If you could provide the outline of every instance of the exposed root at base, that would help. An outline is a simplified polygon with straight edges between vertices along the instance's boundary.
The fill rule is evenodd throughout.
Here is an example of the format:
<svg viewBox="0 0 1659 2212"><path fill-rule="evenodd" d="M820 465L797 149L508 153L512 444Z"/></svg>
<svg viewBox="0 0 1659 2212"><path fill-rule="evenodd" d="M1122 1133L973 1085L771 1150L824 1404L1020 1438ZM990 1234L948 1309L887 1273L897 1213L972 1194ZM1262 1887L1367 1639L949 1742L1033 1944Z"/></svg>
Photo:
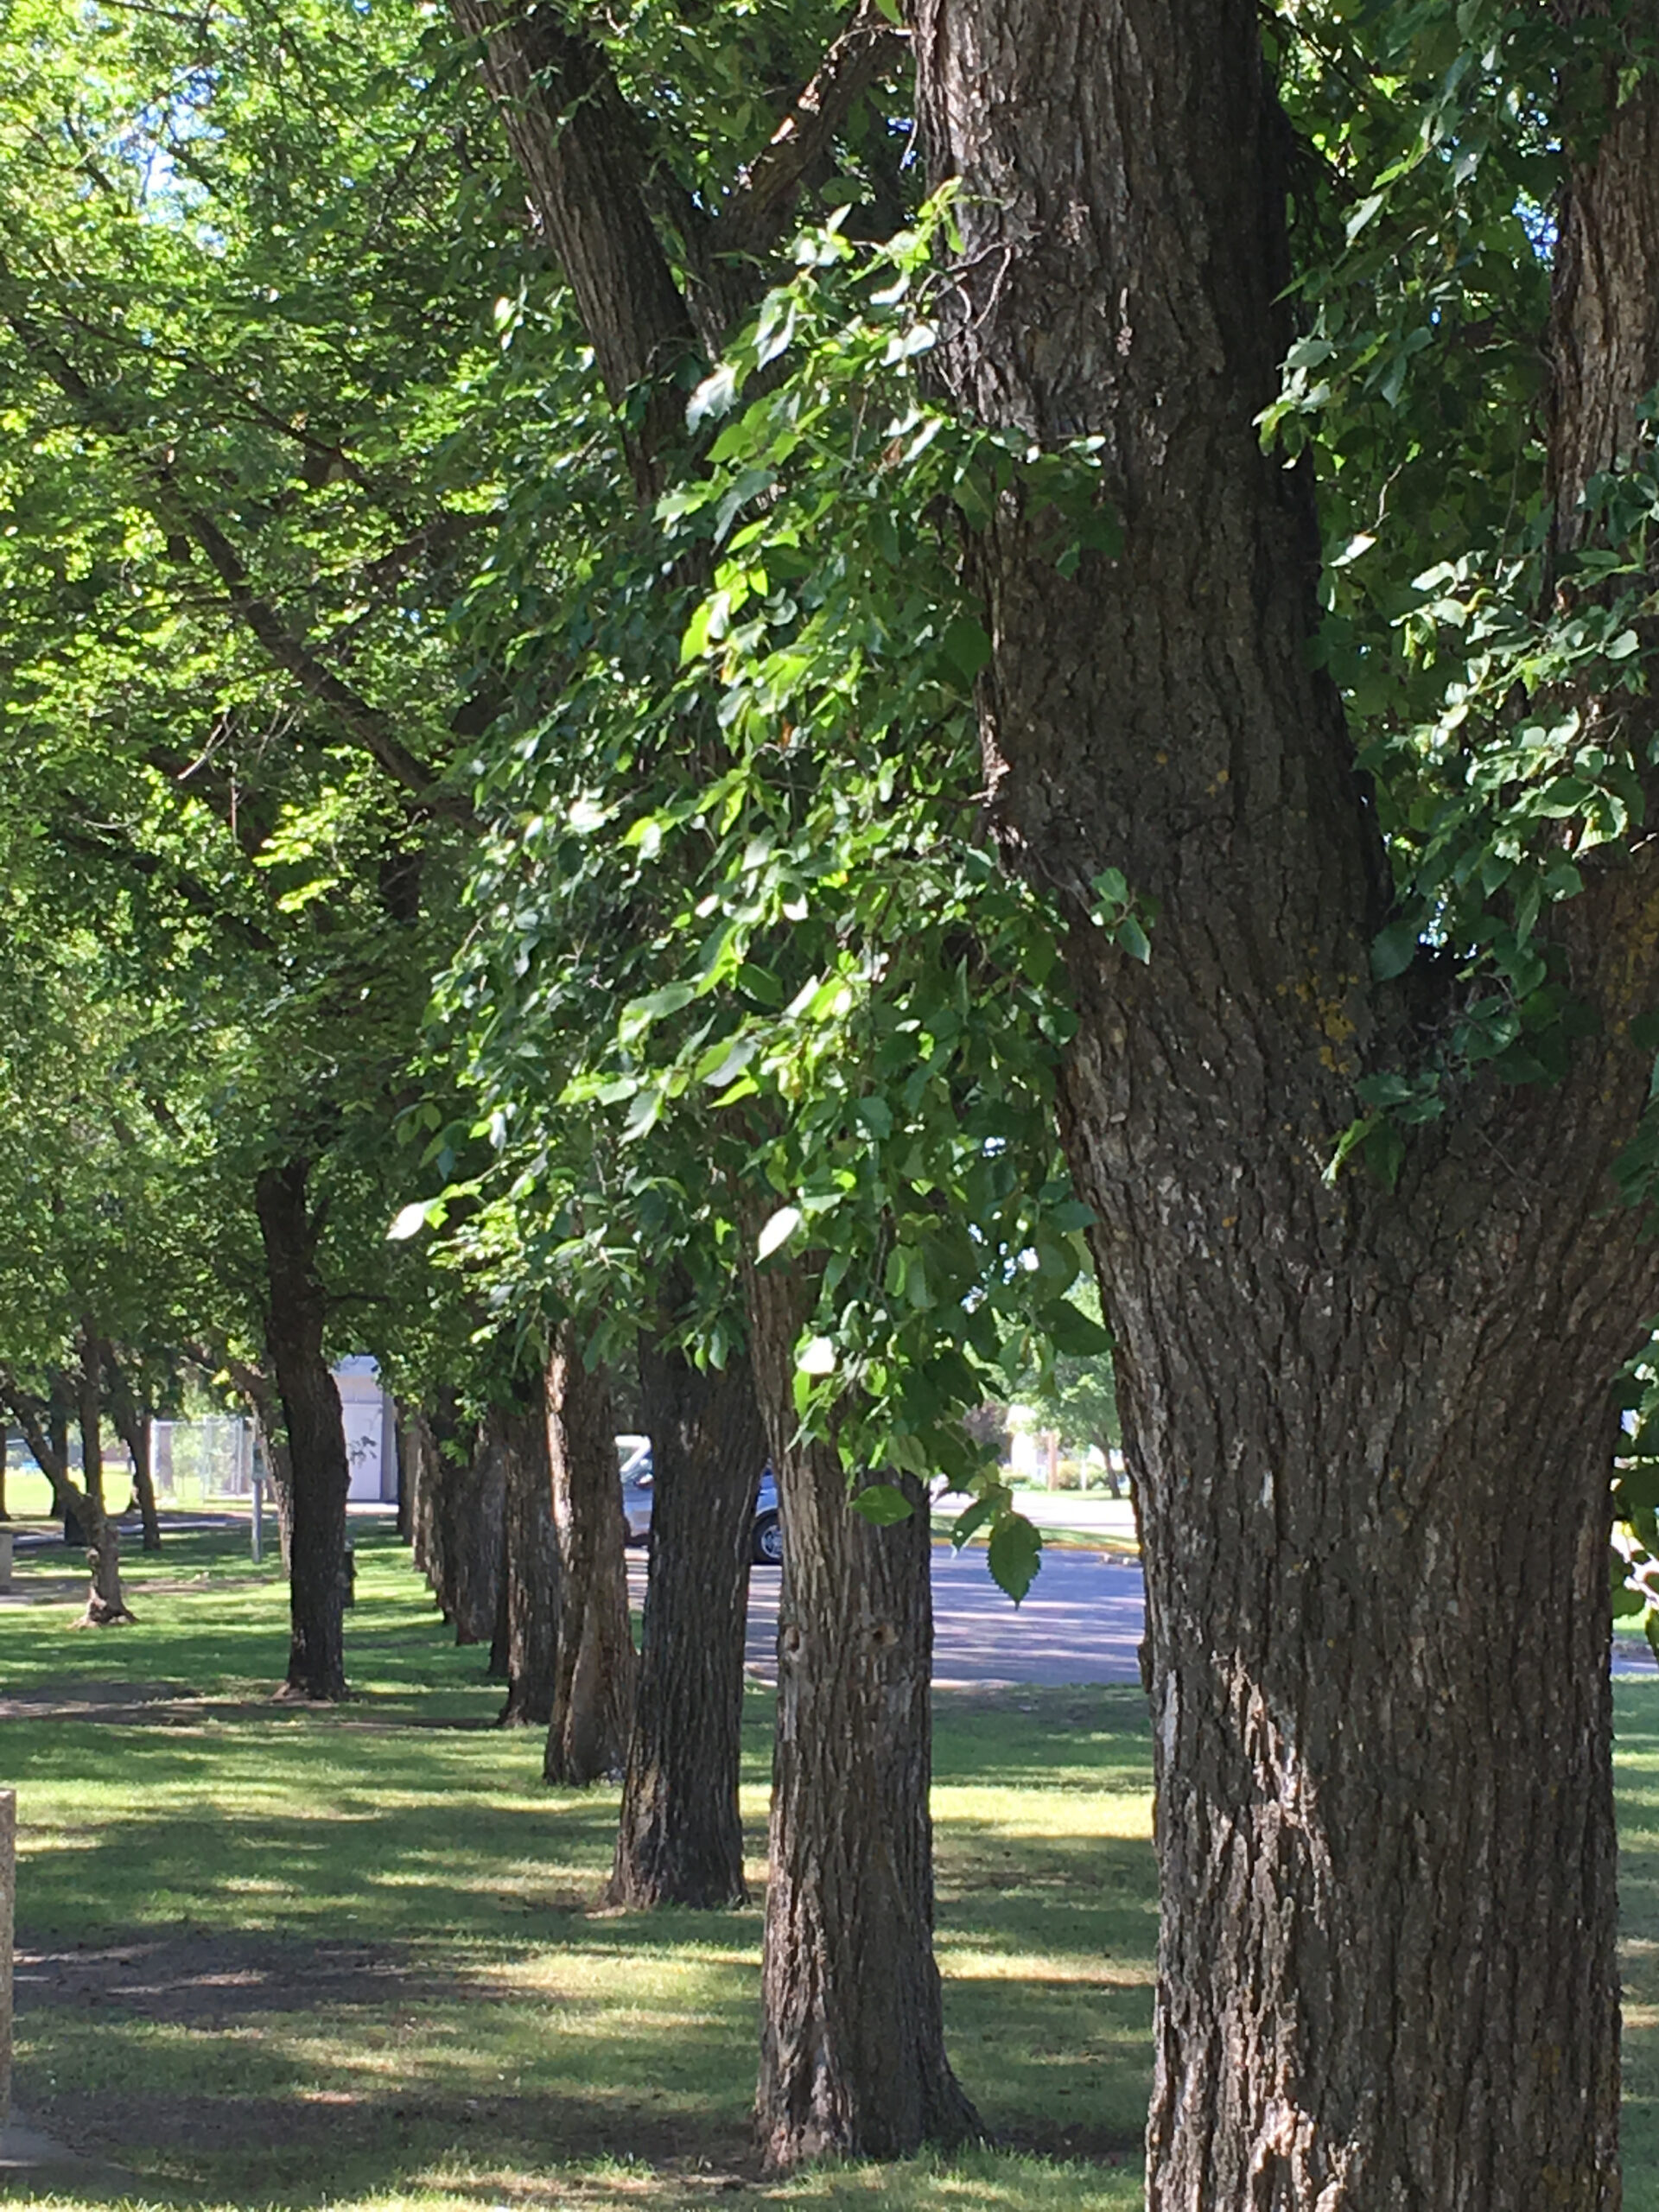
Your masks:
<svg viewBox="0 0 1659 2212"><path fill-rule="evenodd" d="M86 1609L81 1617L71 1624L73 1629L95 1628L136 1624L137 1617L124 1605L111 1606L107 1602L94 1597L88 1600Z"/></svg>

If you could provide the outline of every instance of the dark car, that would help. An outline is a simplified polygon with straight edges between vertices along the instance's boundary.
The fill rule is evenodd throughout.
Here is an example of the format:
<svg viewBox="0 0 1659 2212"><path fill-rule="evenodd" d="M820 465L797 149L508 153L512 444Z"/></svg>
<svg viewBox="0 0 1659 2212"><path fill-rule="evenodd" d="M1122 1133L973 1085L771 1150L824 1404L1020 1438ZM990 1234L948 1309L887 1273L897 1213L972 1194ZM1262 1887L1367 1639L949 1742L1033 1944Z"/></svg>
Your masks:
<svg viewBox="0 0 1659 2212"><path fill-rule="evenodd" d="M653 1503L652 1450L648 1439L628 1435L618 1439L623 1508L629 1544L643 1545L649 1542ZM777 1484L770 1465L763 1469L759 1483L752 1531L752 1558L755 1564L781 1566L783 1548Z"/></svg>

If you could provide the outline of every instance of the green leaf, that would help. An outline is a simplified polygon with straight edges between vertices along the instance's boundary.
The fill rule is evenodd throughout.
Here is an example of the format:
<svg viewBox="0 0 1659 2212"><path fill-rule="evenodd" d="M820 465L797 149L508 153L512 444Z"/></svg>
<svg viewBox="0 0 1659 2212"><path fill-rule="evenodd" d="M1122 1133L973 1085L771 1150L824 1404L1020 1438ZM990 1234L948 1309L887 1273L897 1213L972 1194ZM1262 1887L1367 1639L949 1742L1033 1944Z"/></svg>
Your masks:
<svg viewBox="0 0 1659 2212"><path fill-rule="evenodd" d="M872 1096L859 1099L855 1108L856 1118L868 1135L878 1141L883 1141L891 1136L895 1123L892 1108L883 1097Z"/></svg>
<svg viewBox="0 0 1659 2212"><path fill-rule="evenodd" d="M891 1526L912 1518L915 1510L910 1498L895 1485L878 1483L865 1488L851 1499L852 1509L877 1528Z"/></svg>
<svg viewBox="0 0 1659 2212"><path fill-rule="evenodd" d="M940 642L941 654L965 684L971 684L980 671L992 660L992 645L982 625L971 617L963 615L957 617L946 626Z"/></svg>
<svg viewBox="0 0 1659 2212"><path fill-rule="evenodd" d="M996 1525L989 1541L988 1560L993 1580L1018 1605L1027 1593L1040 1566L1041 1538L1036 1528L1022 1516L1011 1515Z"/></svg>
<svg viewBox="0 0 1659 2212"><path fill-rule="evenodd" d="M1061 1300L1043 1308L1037 1319L1056 1353L1067 1357L1095 1357L1111 1351L1114 1340L1109 1332L1069 1300Z"/></svg>
<svg viewBox="0 0 1659 2212"><path fill-rule="evenodd" d="M429 1215L428 1201L418 1201L405 1205L395 1216L386 1232L386 1240L398 1242L406 1241L415 1236L427 1225Z"/></svg>
<svg viewBox="0 0 1659 2212"><path fill-rule="evenodd" d="M1146 932L1133 913L1127 913L1117 925L1114 935L1116 944L1131 957L1144 964L1150 962L1151 946Z"/></svg>
<svg viewBox="0 0 1659 2212"><path fill-rule="evenodd" d="M1415 918L1402 918L1388 925L1374 940L1371 951L1371 968L1375 981L1386 982L1400 976L1411 965L1419 948L1421 931Z"/></svg>
<svg viewBox="0 0 1659 2212"><path fill-rule="evenodd" d="M800 1209L791 1204L777 1210L769 1218L761 1230L756 1246L756 1260L764 1261L787 1242L800 1226L804 1217Z"/></svg>
<svg viewBox="0 0 1659 2212"><path fill-rule="evenodd" d="M837 1362L836 1349L833 1341L825 1336L815 1336L810 1339L798 1354L796 1363L798 1371L820 1378L835 1371Z"/></svg>
<svg viewBox="0 0 1659 2212"><path fill-rule="evenodd" d="M952 1525L950 1538L955 1548L959 1551L998 1510L995 1498L978 1498L962 1513Z"/></svg>
<svg viewBox="0 0 1659 2212"><path fill-rule="evenodd" d="M687 406L686 423L688 430L694 432L707 420L718 418L729 411L737 396L737 379L735 368L732 364L723 363L696 388Z"/></svg>

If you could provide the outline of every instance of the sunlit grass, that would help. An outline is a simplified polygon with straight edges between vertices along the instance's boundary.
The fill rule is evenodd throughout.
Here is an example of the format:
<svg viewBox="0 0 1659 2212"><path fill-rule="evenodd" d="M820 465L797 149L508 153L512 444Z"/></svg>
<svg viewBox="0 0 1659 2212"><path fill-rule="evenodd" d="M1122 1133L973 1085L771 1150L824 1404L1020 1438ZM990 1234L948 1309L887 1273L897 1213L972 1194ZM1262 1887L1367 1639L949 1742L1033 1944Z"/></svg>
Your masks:
<svg viewBox="0 0 1659 2212"><path fill-rule="evenodd" d="M749 2145L760 1955L759 1903L734 1914L611 1915L597 1904L614 1839L615 1792L546 1789L535 1738L489 1727L500 1698L477 1649L456 1650L387 1529L358 1528L359 1601L347 1622L353 1703L331 1714L269 1705L285 1659L285 1594L271 1565L253 1568L242 1535L195 1536L127 1563L137 1626L98 1636L73 1629L79 1600L0 1608L0 1695L77 1698L101 1682L168 1689L149 1719L11 1719L0 1738L1 1777L20 1789L20 1918L27 1946L63 1956L118 1944L134 1961L94 2001L41 2004L23 1980L19 2104L124 2171L123 2189L162 2202L388 2206L781 2204L1004 2207L1014 2212L1133 2204L1148 2070L1152 1921L1147 1745L1135 1692L1035 1692L939 1700L936 1807L942 1963L956 2063L991 2128L1017 2148L760 2183ZM746 1708L742 1802L752 1880L764 1878L771 1699L753 1690ZM77 1564L59 1548L23 1560L19 1583L50 1588Z"/></svg>
<svg viewBox="0 0 1659 2212"><path fill-rule="evenodd" d="M489 2212L489 2208L869 2207L917 2212L1112 2212L1140 2202L1138 2143L1148 2083L1155 1914L1150 1848L1150 1751L1143 1700L1133 1688L945 1694L938 1700L935 1805L940 1955L954 2063L1005 2149L760 2182L749 2148L760 1959L760 1913L611 1915L597 1904L612 1849L616 1793L545 1789L533 1735L497 1733L480 1649L455 1649L388 1530L359 1531L361 1600L347 1624L354 1703L331 1714L268 1704L285 1656L284 1593L271 1566L253 1569L240 1538L196 1537L130 1567L138 1625L102 1636L70 1629L78 1604L0 1607L0 1695L122 1682L174 1685L165 1717L143 1723L10 1719L0 1730L0 1779L19 1788L22 1856L19 1910L27 1945L74 1961L81 1946L130 1948L133 1964L96 1999L42 2005L24 1978L19 2104L122 2171L58 2202L353 2207L354 2212ZM1626 1986L1626 2205L1659 2212L1659 1682L1618 1685ZM745 1713L743 1802L752 1876L763 1873L771 1700L753 1690ZM62 1577L62 1552L24 1563L19 1579Z"/></svg>

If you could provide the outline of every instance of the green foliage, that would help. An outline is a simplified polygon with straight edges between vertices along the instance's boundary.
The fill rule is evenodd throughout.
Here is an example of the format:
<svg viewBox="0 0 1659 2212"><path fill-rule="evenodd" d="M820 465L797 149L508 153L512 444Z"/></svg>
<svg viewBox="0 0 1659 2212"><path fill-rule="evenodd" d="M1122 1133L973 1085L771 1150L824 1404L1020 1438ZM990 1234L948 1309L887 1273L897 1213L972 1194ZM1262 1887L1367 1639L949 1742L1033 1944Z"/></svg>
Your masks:
<svg viewBox="0 0 1659 2212"><path fill-rule="evenodd" d="M446 1014L466 1023L512 1199L558 1226L524 1262L563 1281L566 1296L636 1311L666 1242L701 1274L690 1341L715 1361L733 1339L736 1239L751 1237L757 1259L804 1268L816 1302L798 1351L795 1406L804 1434L835 1439L850 1472L878 1465L969 1487L989 1478L960 1420L983 1396L1010 1327L1069 1329L1084 1213L1058 1166L1052 1094L1058 1051L1070 1033L1052 919L986 851L966 789L976 750L971 685L989 650L960 580L957 532L1010 493L1051 516L1057 565L1112 536L1100 501L1097 441L1052 455L1012 437L955 428L926 400L918 368L936 335L925 311L931 241L950 218L944 204L883 248L856 247L838 220L802 239L796 269L690 401L688 420L710 435L699 472L661 502L665 539L598 591L591 562L571 587L556 717L496 742L483 791L506 817L474 882L486 922L446 988ZM677 668L660 654L667 575L680 582ZM1008 1535L992 1556L1023 1589L1025 1539Z"/></svg>

